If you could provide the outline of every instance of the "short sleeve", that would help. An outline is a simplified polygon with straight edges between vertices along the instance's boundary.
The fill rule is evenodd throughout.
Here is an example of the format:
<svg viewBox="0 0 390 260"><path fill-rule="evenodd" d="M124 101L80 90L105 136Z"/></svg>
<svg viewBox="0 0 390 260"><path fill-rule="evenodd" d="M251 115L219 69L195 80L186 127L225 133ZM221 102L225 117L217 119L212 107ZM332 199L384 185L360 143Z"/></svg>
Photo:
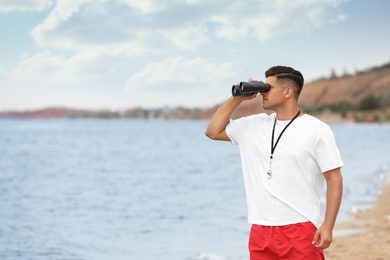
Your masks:
<svg viewBox="0 0 390 260"><path fill-rule="evenodd" d="M231 141L232 144L239 144L241 139L246 133L248 131L249 127L254 120L254 116L247 116L249 117L245 117L235 120L231 119L225 129L227 135Z"/></svg>
<svg viewBox="0 0 390 260"><path fill-rule="evenodd" d="M340 154L339 150L336 143L335 137L332 131L327 124L320 133L318 139L316 147L316 159L319 166L322 172L325 172L334 169L338 168L343 167L343 163Z"/></svg>

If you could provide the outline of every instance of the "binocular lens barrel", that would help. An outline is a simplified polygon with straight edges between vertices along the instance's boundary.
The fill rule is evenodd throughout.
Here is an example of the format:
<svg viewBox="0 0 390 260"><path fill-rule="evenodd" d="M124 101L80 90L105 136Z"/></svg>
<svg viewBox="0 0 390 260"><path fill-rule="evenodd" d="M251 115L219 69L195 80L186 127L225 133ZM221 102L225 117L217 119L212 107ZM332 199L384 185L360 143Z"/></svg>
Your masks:
<svg viewBox="0 0 390 260"><path fill-rule="evenodd" d="M259 93L268 92L270 88L269 84L267 84L261 81L254 81L250 83L248 82L240 82L240 84L238 85L233 85L232 88L232 95L235 96L249 96L255 93Z"/></svg>

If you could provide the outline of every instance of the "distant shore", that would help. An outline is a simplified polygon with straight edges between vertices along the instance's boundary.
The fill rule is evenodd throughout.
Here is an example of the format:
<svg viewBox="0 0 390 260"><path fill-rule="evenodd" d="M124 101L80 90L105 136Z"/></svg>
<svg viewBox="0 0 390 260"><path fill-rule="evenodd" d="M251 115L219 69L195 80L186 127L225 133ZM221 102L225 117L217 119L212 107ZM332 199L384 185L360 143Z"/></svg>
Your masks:
<svg viewBox="0 0 390 260"><path fill-rule="evenodd" d="M139 107L135 108L119 109L115 110L103 109L81 109L61 107L51 107L34 110L18 111L0 111L0 119L53 119L57 118L76 119L149 119L168 120L172 119L177 120L209 120L220 106L220 104L212 107L204 108L169 107L149 109ZM348 123L352 122L385 123L390 122L390 107L384 109L361 111L357 111L346 113L337 112L330 109L322 111L308 111L302 109L303 112L310 114L328 123ZM263 111L261 104L261 96L241 104L236 109L232 115L232 118L237 118L263 112L272 113L272 111Z"/></svg>
<svg viewBox="0 0 390 260"><path fill-rule="evenodd" d="M385 260L390 259L390 183L388 180L380 192L377 200L373 202L371 207L361 213L357 213L353 216L351 221L337 223L334 231L356 231L348 235L335 236L331 247L326 250L325 249L326 259L329 260L362 259L367 260Z"/></svg>

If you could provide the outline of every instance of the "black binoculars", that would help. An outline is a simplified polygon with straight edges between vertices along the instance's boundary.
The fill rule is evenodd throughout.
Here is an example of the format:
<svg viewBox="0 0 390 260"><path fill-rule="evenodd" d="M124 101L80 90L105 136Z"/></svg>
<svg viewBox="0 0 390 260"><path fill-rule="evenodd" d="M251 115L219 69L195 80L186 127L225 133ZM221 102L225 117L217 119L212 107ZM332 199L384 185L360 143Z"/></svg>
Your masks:
<svg viewBox="0 0 390 260"><path fill-rule="evenodd" d="M268 92L270 89L270 85L265 83L261 81L252 81L251 83L247 82L242 82L241 81L239 85L233 85L232 88L232 95L235 96L249 96L255 93L259 93Z"/></svg>

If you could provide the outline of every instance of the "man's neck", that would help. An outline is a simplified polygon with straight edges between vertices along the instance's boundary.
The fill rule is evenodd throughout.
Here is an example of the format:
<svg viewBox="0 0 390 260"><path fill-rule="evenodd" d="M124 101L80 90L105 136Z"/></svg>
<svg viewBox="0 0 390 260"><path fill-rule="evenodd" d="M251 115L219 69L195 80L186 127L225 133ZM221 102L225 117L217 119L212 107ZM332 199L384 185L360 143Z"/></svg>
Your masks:
<svg viewBox="0 0 390 260"><path fill-rule="evenodd" d="M295 109L291 109L280 111L276 111L277 115L277 119L280 120L290 120L294 118L297 114L299 110L299 109L297 106ZM302 113L301 112L298 116L302 115Z"/></svg>

